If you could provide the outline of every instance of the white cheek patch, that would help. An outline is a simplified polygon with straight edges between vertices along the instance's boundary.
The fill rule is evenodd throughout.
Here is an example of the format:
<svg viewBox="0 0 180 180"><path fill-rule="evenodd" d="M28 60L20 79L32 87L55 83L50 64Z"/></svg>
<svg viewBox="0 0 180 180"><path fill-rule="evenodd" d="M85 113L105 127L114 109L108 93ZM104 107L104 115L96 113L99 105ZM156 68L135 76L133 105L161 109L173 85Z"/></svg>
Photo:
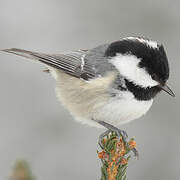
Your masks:
<svg viewBox="0 0 180 180"><path fill-rule="evenodd" d="M124 55L120 54L118 54L109 61L117 68L121 75L125 77L130 81L142 87L150 87L158 85L158 83L152 79L150 75L145 71L145 69L139 67L138 64L141 61L136 56L132 55L127 55L129 54Z"/></svg>

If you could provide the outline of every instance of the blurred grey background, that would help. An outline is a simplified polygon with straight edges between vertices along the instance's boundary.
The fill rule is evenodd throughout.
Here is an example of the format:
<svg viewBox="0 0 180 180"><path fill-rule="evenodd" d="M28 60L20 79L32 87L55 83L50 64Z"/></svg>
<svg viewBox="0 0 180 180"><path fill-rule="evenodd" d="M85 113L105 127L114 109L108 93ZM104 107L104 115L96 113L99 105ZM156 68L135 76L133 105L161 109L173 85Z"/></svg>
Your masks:
<svg viewBox="0 0 180 180"><path fill-rule="evenodd" d="M114 0L110 1L102 0L93 0L89 1L83 0L70 1L64 0L0 0L0 49L14 47L50 53L55 53L82 48L91 48L103 43L110 42L128 36L145 36L163 43L166 49L171 69L169 84L176 93L176 98L174 99L162 92L156 99L153 106L146 116L120 128L127 130L129 136L135 136L140 154L140 161L133 160L129 165L128 176L128 180L150 180L154 179L167 180L180 180L180 158L179 154L180 150L179 89L180 89L179 76L180 13L179 9L180 1L162 0L163 1L153 0L149 1L139 0ZM11 166L17 158L24 158L29 161L38 180L67 180L71 179L84 180L98 180L100 176L100 162L97 157L96 151L98 135L103 131L76 123L66 110L61 105L57 100L54 92L55 82L51 76L42 72L43 66L33 63L22 58L2 53L0 55L0 80L1 84L0 89L0 179L6 179Z"/></svg>

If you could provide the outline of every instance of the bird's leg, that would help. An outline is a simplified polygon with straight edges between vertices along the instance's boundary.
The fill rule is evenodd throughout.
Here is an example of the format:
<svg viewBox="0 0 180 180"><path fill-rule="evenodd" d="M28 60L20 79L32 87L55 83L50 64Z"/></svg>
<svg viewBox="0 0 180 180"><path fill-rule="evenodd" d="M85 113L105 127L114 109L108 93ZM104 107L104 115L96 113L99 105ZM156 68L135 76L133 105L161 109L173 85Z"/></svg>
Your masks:
<svg viewBox="0 0 180 180"><path fill-rule="evenodd" d="M102 145L102 141L106 135L107 136L110 132L115 132L117 134L119 141L122 136L123 140L127 146L129 146L128 141L128 136L126 132L126 131L118 129L118 128L110 124L103 121L99 121L97 122L103 126L108 129L108 130L103 133L99 136L99 144L102 148L103 147ZM133 148L132 150L135 156L138 157L138 151L135 149L137 148Z"/></svg>
<svg viewBox="0 0 180 180"><path fill-rule="evenodd" d="M103 121L99 121L97 122L106 128L110 131L112 131L116 133L119 139L122 137L124 142L128 143L127 142L128 135L127 134L124 130L121 130L114 126L110 124ZM107 136L107 130L106 132L102 134L102 135L106 133Z"/></svg>

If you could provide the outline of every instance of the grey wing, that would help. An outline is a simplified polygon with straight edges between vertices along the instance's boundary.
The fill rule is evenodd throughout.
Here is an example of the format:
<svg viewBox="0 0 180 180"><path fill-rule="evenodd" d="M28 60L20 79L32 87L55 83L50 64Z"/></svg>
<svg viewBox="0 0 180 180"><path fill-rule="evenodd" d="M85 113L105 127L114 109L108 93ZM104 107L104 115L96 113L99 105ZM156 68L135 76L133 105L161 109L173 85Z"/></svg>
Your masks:
<svg viewBox="0 0 180 180"><path fill-rule="evenodd" d="M52 67L63 70L66 73L71 75L75 77L81 78L81 76L85 78L92 78L96 76L94 71L92 70L91 66L89 66L87 62L85 66L85 62L84 58L86 55L88 51L89 50L82 50L74 51L69 53L63 54L49 54L34 52L21 49L11 48L13 49L6 49L2 50L2 51L14 54L20 56L35 60ZM83 68L87 69L86 70L86 72L85 72Z"/></svg>
<svg viewBox="0 0 180 180"><path fill-rule="evenodd" d="M87 71L85 70L89 71L86 68L90 66L91 68L97 76L103 76L109 72L112 71L117 71L117 70L114 65L111 64L108 57L104 55L106 54L105 53L109 45L110 44L105 44L97 47L88 51L87 55L85 57L85 65L84 70Z"/></svg>
<svg viewBox="0 0 180 180"><path fill-rule="evenodd" d="M48 55L47 54L45 59L47 60L46 63L49 63L50 66L53 66L52 62L53 63L55 68L63 70L64 72L78 78L86 79L85 80L93 78L97 76L93 68L93 65L86 62L85 59L86 56L88 52L88 50L76 50L78 51L74 51L64 54Z"/></svg>
<svg viewBox="0 0 180 180"><path fill-rule="evenodd" d="M102 45L90 50L83 50L73 51L69 53L63 54L50 54L40 53L18 49L12 48L14 49L7 49L3 50L3 51L25 57L30 59L34 59L52 67L63 70L66 73L78 78L81 78L86 80L94 78L102 75L109 70L113 70L113 66L109 63L108 62L104 55L104 53L107 47L107 45Z"/></svg>
<svg viewBox="0 0 180 180"><path fill-rule="evenodd" d="M68 62L71 62L72 60L76 62L79 62L75 69L74 70L73 74L77 77L81 78L86 80L101 76L105 75L108 72L114 70L116 70L114 66L110 63L108 58L105 56L105 52L108 46L108 44L104 44L90 50L80 50L68 53L63 55L63 56L67 58Z"/></svg>

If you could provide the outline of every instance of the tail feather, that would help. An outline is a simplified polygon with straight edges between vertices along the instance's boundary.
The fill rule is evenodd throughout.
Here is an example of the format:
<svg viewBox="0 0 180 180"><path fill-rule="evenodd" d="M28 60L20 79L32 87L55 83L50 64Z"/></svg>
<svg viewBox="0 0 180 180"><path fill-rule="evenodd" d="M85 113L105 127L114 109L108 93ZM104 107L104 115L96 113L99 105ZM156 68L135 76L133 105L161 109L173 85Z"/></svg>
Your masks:
<svg viewBox="0 0 180 180"><path fill-rule="evenodd" d="M29 59L40 60L39 57L35 56L41 53L38 53L34 52L21 49L13 48L10 49L2 49L1 51L13 54L24 57Z"/></svg>
<svg viewBox="0 0 180 180"><path fill-rule="evenodd" d="M58 68L59 65L57 61L53 56L43 53L39 53L31 51L24 50L22 49L12 48L10 49L5 49L1 50L1 51L17 55L23 57L33 60L38 61L36 62L43 63L45 65L53 67Z"/></svg>
<svg viewBox="0 0 180 180"><path fill-rule="evenodd" d="M41 53L30 51L24 50L22 49L12 48L10 49L6 49L0 50L1 51L13 54L37 61L44 64L45 65L49 67L47 68L52 67L58 69L60 69L67 73L72 75L76 77L77 76L78 76L75 72L76 68L81 64L81 59L76 58L62 54L57 55Z"/></svg>

